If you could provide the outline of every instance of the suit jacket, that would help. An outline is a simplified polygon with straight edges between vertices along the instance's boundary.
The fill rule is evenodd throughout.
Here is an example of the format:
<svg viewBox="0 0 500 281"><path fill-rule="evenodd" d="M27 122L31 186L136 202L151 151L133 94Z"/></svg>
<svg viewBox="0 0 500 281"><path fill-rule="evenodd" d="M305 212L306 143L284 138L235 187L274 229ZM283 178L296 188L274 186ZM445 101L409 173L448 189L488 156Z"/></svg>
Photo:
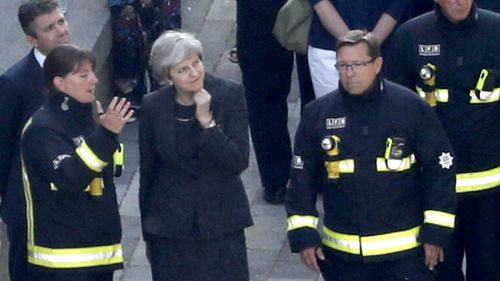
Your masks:
<svg viewBox="0 0 500 281"><path fill-rule="evenodd" d="M43 92L46 85L42 70L34 55L33 48L27 55L4 73L0 78L0 189L0 194L3 198L1 208L2 219L8 224L22 226L26 224L25 213L25 202L22 184L21 172L20 149L20 140L22 128L26 122L31 116L42 104L44 100Z"/></svg>
<svg viewBox="0 0 500 281"><path fill-rule="evenodd" d="M139 133L140 155L140 185L139 196L142 226L145 239L151 234L167 238L184 238L192 234L193 226L198 229L202 239L209 239L231 233L252 225L248 200L239 174L248 167L249 148L247 112L242 87L234 82L214 77L207 74L203 86L212 96L212 115L217 123L216 127L202 130L195 141L199 142L198 160L200 165L198 170L194 170L176 151L175 118L175 88L171 86L165 87L145 96L142 107ZM184 173L190 177L178 176Z"/></svg>

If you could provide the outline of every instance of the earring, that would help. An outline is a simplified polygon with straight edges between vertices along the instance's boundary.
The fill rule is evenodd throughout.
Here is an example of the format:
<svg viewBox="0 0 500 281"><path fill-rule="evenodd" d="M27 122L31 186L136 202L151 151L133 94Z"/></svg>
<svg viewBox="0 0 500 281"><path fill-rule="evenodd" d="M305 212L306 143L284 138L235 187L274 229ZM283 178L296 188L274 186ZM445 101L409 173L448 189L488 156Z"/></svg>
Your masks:
<svg viewBox="0 0 500 281"><path fill-rule="evenodd" d="M63 111L67 111L69 108L68 101L69 101L68 97L64 97L64 99L62 103L61 104L61 108Z"/></svg>

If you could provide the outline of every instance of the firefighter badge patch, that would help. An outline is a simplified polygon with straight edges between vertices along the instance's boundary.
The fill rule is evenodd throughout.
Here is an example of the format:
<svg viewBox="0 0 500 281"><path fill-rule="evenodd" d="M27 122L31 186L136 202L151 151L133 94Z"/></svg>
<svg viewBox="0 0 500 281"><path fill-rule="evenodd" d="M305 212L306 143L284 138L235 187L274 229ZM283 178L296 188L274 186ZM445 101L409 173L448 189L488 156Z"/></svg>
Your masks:
<svg viewBox="0 0 500 281"><path fill-rule="evenodd" d="M346 117L341 117L339 118L327 118L325 122L326 122L326 129L334 129L345 128L346 126Z"/></svg>
<svg viewBox="0 0 500 281"><path fill-rule="evenodd" d="M57 170L59 168L61 161L67 158L71 157L71 155L65 154L60 154L62 155L58 155L52 162L54 170Z"/></svg>
<svg viewBox="0 0 500 281"><path fill-rule="evenodd" d="M440 165L442 169L450 169L450 168L453 164L453 158L451 155L451 153L447 152L448 153L443 152L439 157L439 165Z"/></svg>

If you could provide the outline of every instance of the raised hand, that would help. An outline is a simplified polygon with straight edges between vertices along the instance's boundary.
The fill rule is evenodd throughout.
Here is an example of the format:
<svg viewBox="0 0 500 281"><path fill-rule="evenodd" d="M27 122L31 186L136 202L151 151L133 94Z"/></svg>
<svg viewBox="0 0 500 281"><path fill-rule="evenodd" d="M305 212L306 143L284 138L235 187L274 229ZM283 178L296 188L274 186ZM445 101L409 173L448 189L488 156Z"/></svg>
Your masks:
<svg viewBox="0 0 500 281"><path fill-rule="evenodd" d="M133 110L130 110L130 102L128 102L126 98L119 98L115 96L111 101L107 108L105 113L100 102L96 100L97 111L99 115L100 123L102 126L112 132L117 134L121 132L127 122L132 116L134 112Z"/></svg>
<svg viewBox="0 0 500 281"><path fill-rule="evenodd" d="M207 127L209 122L212 120L211 107L210 108L212 96L204 89L201 89L201 90L195 93L193 97L195 105L196 105L196 117L202 127Z"/></svg>

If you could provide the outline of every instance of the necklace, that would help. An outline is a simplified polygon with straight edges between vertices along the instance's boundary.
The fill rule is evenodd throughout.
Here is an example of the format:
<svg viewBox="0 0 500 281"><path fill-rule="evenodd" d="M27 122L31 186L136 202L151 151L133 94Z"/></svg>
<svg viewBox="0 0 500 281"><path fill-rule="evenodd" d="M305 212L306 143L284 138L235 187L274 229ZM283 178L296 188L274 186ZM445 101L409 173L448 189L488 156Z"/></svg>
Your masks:
<svg viewBox="0 0 500 281"><path fill-rule="evenodd" d="M193 117L187 118L185 118L175 117L175 120L182 122L186 122L190 121L194 119L194 115Z"/></svg>

